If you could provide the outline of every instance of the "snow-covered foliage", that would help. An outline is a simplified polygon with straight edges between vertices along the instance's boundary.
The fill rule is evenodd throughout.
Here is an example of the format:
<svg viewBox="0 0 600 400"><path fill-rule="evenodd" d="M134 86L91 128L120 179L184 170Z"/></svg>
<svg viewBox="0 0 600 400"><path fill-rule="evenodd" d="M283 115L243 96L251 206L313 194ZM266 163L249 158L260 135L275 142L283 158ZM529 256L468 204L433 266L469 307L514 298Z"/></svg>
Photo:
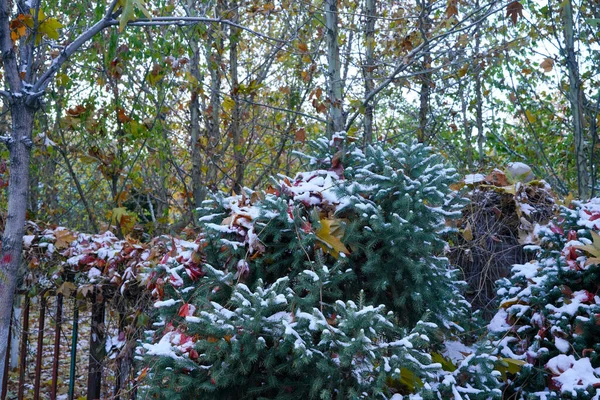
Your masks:
<svg viewBox="0 0 600 400"><path fill-rule="evenodd" d="M495 360L479 352L457 362L458 368L440 354L454 349L470 312L443 254L445 244L438 235L446 229L445 219L457 216L462 201L451 193L447 186L457 176L420 143L395 147L371 146L363 152L351 140L337 135L331 142L325 139L315 142L315 153L308 158L312 170L290 178L282 176L264 192L249 192L231 197L217 194L199 210L202 236L191 258L198 261L193 270L173 257L161 264L148 275L147 285L154 289L157 316L138 357L150 366L148 385L143 389L151 396L175 400L204 395L214 399L383 398L437 399L442 398L482 399L499 398L498 381L492 372Z"/></svg>
<svg viewBox="0 0 600 400"><path fill-rule="evenodd" d="M541 247L537 259L527 264L514 266L510 277L499 282L500 309L488 326L496 341L497 353L503 356L522 361L525 365L508 383L507 393L515 393L515 398L538 399L599 399L600 395L600 339L600 265L600 199L595 199L587 203L573 203L571 208L562 207L561 217L545 227L536 227L536 233Z"/></svg>
<svg viewBox="0 0 600 400"><path fill-rule="evenodd" d="M113 287L122 295L127 294L138 296L141 289L140 284L149 278L143 272L158 265L166 265L172 255L177 255L178 262L191 268L199 266L190 259L193 250L197 248L197 244L172 237L158 237L147 243L141 243L131 238L119 239L110 231L100 234L90 235L69 230L63 227L52 227L42 228L32 222L28 222L23 244L24 258L28 266L22 280L23 288L35 287L38 291L45 289L57 289L65 294L78 290L85 295L92 292L92 286Z"/></svg>

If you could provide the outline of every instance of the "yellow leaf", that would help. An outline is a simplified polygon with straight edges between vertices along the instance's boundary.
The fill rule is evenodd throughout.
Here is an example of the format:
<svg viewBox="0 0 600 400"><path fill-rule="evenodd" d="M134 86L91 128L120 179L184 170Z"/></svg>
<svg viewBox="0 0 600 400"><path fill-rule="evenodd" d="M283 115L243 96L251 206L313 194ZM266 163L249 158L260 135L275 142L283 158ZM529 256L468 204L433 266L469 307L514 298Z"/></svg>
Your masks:
<svg viewBox="0 0 600 400"><path fill-rule="evenodd" d="M145 7L144 0L119 0L118 5L122 6L122 13L119 19L119 32L122 32L127 24L131 21L136 21L135 12L136 8L140 10L149 20L153 17Z"/></svg>
<svg viewBox="0 0 600 400"><path fill-rule="evenodd" d="M434 352L432 353L431 354L432 358L432 362L441 364L444 371L453 372L458 368L452 363L452 361L444 357L439 353L435 352Z"/></svg>
<svg viewBox="0 0 600 400"><path fill-rule="evenodd" d="M570 206L573 200L575 200L575 198L572 193L569 193L564 199L561 203L563 206L568 207Z"/></svg>
<svg viewBox="0 0 600 400"><path fill-rule="evenodd" d="M62 294L66 297L68 297L78 288L71 282L64 282L56 291L57 294Z"/></svg>
<svg viewBox="0 0 600 400"><path fill-rule="evenodd" d="M531 123L533 123L538 119L530 112L532 111L526 110L525 112L527 120Z"/></svg>
<svg viewBox="0 0 600 400"><path fill-rule="evenodd" d="M137 220L136 214L130 212L124 207L117 208L113 208L111 214L111 223L120 227L122 233L125 235L131 232Z"/></svg>
<svg viewBox="0 0 600 400"><path fill-rule="evenodd" d="M70 231L64 229L62 230L58 230L54 232L54 234L56 238L55 244L54 244L57 249L60 249L69 247L70 245L77 237L70 232Z"/></svg>
<svg viewBox="0 0 600 400"><path fill-rule="evenodd" d="M229 97L226 97L223 101L223 109L228 113L230 113L235 105L235 101Z"/></svg>
<svg viewBox="0 0 600 400"><path fill-rule="evenodd" d="M333 256L333 257L338 258L340 253L350 254L349 250L345 246L340 240L344 234L344 230L340 219L320 219L320 226L315 233L319 241L326 245L323 250Z"/></svg>
<svg viewBox="0 0 600 400"><path fill-rule="evenodd" d="M59 38L59 34L58 30L64 27L56 18L46 18L39 26L39 32L46 35L50 38L56 40Z"/></svg>
<svg viewBox="0 0 600 400"><path fill-rule="evenodd" d="M508 358L499 358L495 364L495 370L500 372L503 381L506 381L508 373L512 374L516 374L521 370L522 366L526 364L527 361Z"/></svg>
<svg viewBox="0 0 600 400"><path fill-rule="evenodd" d="M386 382L388 386L393 388L399 391L406 391L410 393L416 392L416 389L423 387L423 382L415 373L410 370L406 368L401 368L400 373L400 378L396 379L388 378Z"/></svg>
<svg viewBox="0 0 600 400"><path fill-rule="evenodd" d="M600 263L600 236L594 230L590 231L592 238L593 242L591 244L574 246L576 248L584 251L594 256L586 261L586 265L592 264L596 264Z"/></svg>
<svg viewBox="0 0 600 400"><path fill-rule="evenodd" d="M521 301L519 298L515 297L502 301L499 307L499 308L503 309L507 309L513 305L521 303Z"/></svg>

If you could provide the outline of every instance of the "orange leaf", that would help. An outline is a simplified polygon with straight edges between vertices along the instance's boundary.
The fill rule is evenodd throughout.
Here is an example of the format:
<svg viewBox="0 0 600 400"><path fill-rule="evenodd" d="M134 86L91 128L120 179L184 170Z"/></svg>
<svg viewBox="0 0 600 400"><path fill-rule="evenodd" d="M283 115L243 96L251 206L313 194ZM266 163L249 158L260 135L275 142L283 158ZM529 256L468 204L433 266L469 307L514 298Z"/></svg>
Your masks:
<svg viewBox="0 0 600 400"><path fill-rule="evenodd" d="M121 108L119 108L118 111L118 121L121 123L125 123L131 121L131 118L126 115L124 110Z"/></svg>
<svg viewBox="0 0 600 400"><path fill-rule="evenodd" d="M27 26L33 26L33 22L31 15L27 14L19 14L17 18L14 19L10 22L11 38L14 42L22 37L24 37L27 33Z"/></svg>
<svg viewBox="0 0 600 400"><path fill-rule="evenodd" d="M303 43L299 43L297 46L299 50L303 52L307 52L308 51L308 47L307 44Z"/></svg>
<svg viewBox="0 0 600 400"><path fill-rule="evenodd" d="M306 139L306 131L304 128L300 128L296 130L295 135L295 140L300 142L304 142Z"/></svg>
<svg viewBox="0 0 600 400"><path fill-rule="evenodd" d="M78 117L83 113L87 110L86 109L85 107L81 105L77 105L76 107L68 109L66 112L67 114L68 115L72 117Z"/></svg>

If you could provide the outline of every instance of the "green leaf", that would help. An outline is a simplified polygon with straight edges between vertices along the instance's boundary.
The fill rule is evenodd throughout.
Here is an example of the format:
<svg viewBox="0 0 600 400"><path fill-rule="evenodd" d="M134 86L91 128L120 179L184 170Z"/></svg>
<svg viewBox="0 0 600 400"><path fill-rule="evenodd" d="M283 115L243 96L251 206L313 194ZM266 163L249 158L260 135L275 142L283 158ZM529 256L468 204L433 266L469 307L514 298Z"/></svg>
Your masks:
<svg viewBox="0 0 600 400"><path fill-rule="evenodd" d="M119 32L122 32L127 24L131 21L136 21L135 12L136 7L149 19L153 18L149 11L145 7L144 0L120 0L119 4L122 8L122 13L119 19Z"/></svg>

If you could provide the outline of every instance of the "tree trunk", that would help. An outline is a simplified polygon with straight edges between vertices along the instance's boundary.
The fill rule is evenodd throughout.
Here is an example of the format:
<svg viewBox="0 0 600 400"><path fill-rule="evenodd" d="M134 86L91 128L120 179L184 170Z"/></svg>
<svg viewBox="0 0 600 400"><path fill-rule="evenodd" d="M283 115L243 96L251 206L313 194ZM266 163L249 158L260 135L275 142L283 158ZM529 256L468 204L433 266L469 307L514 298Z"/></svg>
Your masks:
<svg viewBox="0 0 600 400"><path fill-rule="evenodd" d="M11 108L12 126L11 139L9 143L10 157L10 174L8 192L8 210L5 228L2 240L2 248L0 254L0 376L4 372L12 306L17 282L17 273L21 258L26 210L25 206L28 202L29 168L31 148L31 139L35 110L26 106L24 97L15 97Z"/></svg>
<svg viewBox="0 0 600 400"><path fill-rule="evenodd" d="M245 165L243 149L243 138L240 121L241 116L241 112L238 71L238 45L240 30L234 27L230 27L230 69L233 106L231 117L230 131L233 141L234 163L235 167L233 189L237 194L241 194L243 189L243 182L245 169ZM237 0L231 2L229 9L232 11L232 21L236 23L239 17Z"/></svg>
<svg viewBox="0 0 600 400"><path fill-rule="evenodd" d="M373 73L375 68L374 61L375 36L376 8L376 0L366 0L365 11L366 18L365 29L365 59L363 69L365 96L367 96L374 88L374 78ZM374 107L373 102L368 102L365 107L364 124L364 144L366 145L373 142L373 121Z"/></svg>
<svg viewBox="0 0 600 400"><path fill-rule="evenodd" d="M424 46L423 59L421 63L421 70L423 71L420 76L421 81L420 94L419 121L419 127L417 131L417 138L418 142L422 143L428 140L431 135L429 131L429 120L432 74L431 70L432 57L428 46ZM426 0L421 4L422 11L419 17L419 27L423 42L427 44L429 39L428 37L431 26L431 21L429 17L431 10L431 4Z"/></svg>
<svg viewBox="0 0 600 400"><path fill-rule="evenodd" d="M192 189L194 200L194 205L196 208L200 207L205 195L204 185L202 179L202 161L200 151L200 111L199 98L200 94L199 85L202 79L199 69L200 58L198 42L192 37L190 44L192 55L190 63L190 72L199 84L193 88L191 93L190 110L190 143L192 167L191 169Z"/></svg>
<svg viewBox="0 0 600 400"><path fill-rule="evenodd" d="M191 53L190 68L190 73L195 80L195 84L191 90L190 111L190 150L192 167L191 168L191 182L194 204L196 208L200 207L206 193L204 183L202 179L202 161L200 149L200 89L200 84L204 80L199 68L200 60L200 49L198 41L195 36L189 39ZM188 16L192 16L192 12L197 5L194 0L188 0L187 9Z"/></svg>
<svg viewBox="0 0 600 400"><path fill-rule="evenodd" d="M333 133L339 132L344 130L344 123L342 97L341 64L340 59L340 51L338 41L338 19L337 0L326 0L325 5L327 40L328 83L328 94L330 105L328 119L327 134L330 138Z"/></svg>
<svg viewBox="0 0 600 400"><path fill-rule="evenodd" d="M204 113L205 122L207 137L206 160L206 169L202 199L208 194L208 189L216 187L218 169L216 163L218 159L217 151L221 140L220 124L221 98L220 94L222 77L222 73L221 69L223 46L221 35L219 31L220 27L211 28L205 49L206 53L207 66L210 76L210 102ZM215 18L220 18L222 13L222 1L218 0L215 9Z"/></svg>
<svg viewBox="0 0 600 400"><path fill-rule="evenodd" d="M475 36L475 52L477 63L475 67L475 89L476 111L476 125L478 133L477 132L478 155L478 166L481 168L484 162L484 150L483 148L485 140L483 118L483 106L482 83L483 68L479 59L479 54L481 42L481 36L477 28ZM477 1L475 6L479 7L479 1Z"/></svg>
<svg viewBox="0 0 600 400"><path fill-rule="evenodd" d="M583 107L583 95L574 44L573 10L571 1L567 0L563 5L563 22L565 42L565 46L564 50L566 59L569 77L569 90L568 95L571 106L571 112L573 124L573 131L575 146L576 163L578 187L578 193L580 198L586 200L589 196L589 178L585 150Z"/></svg>

